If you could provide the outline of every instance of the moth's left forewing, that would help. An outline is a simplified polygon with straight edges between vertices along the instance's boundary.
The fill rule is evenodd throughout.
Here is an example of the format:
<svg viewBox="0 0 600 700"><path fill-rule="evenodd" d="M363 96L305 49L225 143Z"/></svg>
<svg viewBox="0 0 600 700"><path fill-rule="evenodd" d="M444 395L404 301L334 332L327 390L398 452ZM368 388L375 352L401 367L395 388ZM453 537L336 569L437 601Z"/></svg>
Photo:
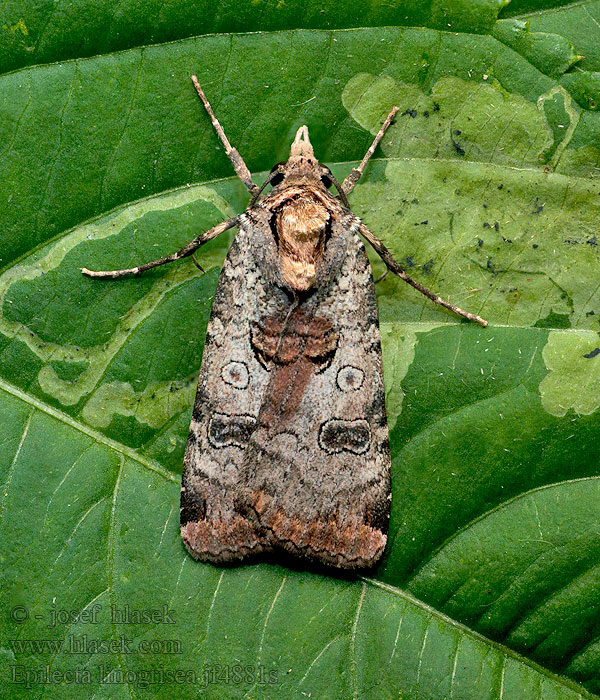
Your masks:
<svg viewBox="0 0 600 700"><path fill-rule="evenodd" d="M268 374L256 358L251 345L251 328L270 306L275 309L285 301L285 295L268 281L268 270L275 268L273 245L265 231L265 221L249 221L245 215L240 218L240 229L229 251L221 272L209 323L183 468L181 499L181 533L187 549L195 558L216 563L223 563L243 560L269 550L269 545L257 527L235 509L236 498L242 485L241 470L249 436L255 427L256 420L269 379Z"/></svg>
<svg viewBox="0 0 600 700"><path fill-rule="evenodd" d="M321 281L296 329L293 315L288 326L292 339L305 333L309 338L304 357L284 367L273 369L257 425L245 455L243 474L245 485L241 506L259 525L272 545L326 564L346 568L370 567L381 557L386 543L390 503L390 461L377 308L372 274L363 245L358 237L356 219L346 216L334 223L319 277Z"/></svg>

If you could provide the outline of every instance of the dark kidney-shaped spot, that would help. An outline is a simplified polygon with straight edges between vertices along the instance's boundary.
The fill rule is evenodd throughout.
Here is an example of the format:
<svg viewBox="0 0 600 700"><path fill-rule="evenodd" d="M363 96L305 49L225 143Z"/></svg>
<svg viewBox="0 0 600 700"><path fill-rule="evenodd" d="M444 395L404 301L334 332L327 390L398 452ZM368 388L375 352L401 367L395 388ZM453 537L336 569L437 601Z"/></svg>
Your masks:
<svg viewBox="0 0 600 700"><path fill-rule="evenodd" d="M208 437L210 442L213 447L218 448L233 446L240 448L245 448L256 424L256 420L252 415L240 414L229 415L222 413L216 413L211 417L208 429Z"/></svg>
<svg viewBox="0 0 600 700"><path fill-rule="evenodd" d="M369 425L367 421L363 419L354 420L332 419L323 423L320 428L319 435L319 444L322 449L329 453L338 453L342 451L346 451L357 454L361 454L367 451L369 447L371 438L371 433Z"/></svg>

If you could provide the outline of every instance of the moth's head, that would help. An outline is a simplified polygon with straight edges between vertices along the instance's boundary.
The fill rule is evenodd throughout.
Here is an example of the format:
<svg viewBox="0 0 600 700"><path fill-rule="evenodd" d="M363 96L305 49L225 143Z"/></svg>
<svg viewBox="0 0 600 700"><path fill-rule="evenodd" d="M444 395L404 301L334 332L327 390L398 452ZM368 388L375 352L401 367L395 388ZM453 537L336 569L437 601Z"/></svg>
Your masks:
<svg viewBox="0 0 600 700"><path fill-rule="evenodd" d="M315 157L307 126L300 126L291 145L289 158L286 162L280 163L273 167L269 178L272 186L277 186L282 183L286 185L300 183L318 184L327 189L332 185L332 176L330 170L325 166L321 165Z"/></svg>

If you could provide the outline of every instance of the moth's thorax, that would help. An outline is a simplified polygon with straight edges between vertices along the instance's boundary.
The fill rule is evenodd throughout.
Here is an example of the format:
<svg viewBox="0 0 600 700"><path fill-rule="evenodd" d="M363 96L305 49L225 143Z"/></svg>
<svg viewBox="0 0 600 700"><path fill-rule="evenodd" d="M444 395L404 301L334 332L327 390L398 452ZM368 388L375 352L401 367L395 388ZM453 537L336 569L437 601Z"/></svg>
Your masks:
<svg viewBox="0 0 600 700"><path fill-rule="evenodd" d="M284 284L290 289L297 292L305 292L313 286L317 277L318 264L324 254L328 234L332 223L342 212L340 204L329 192L324 183L324 174L326 170L315 157L306 126L302 126L298 130L287 161L275 167L272 172L279 178L270 194L259 205L269 211L272 232L278 247L279 269Z"/></svg>
<svg viewBox="0 0 600 700"><path fill-rule="evenodd" d="M274 224L276 231L278 245L281 275L287 286L298 291L307 291L313 284L316 277L316 267L323 254L327 231L330 220L330 213L323 203L319 201L308 193L286 201L275 213Z"/></svg>

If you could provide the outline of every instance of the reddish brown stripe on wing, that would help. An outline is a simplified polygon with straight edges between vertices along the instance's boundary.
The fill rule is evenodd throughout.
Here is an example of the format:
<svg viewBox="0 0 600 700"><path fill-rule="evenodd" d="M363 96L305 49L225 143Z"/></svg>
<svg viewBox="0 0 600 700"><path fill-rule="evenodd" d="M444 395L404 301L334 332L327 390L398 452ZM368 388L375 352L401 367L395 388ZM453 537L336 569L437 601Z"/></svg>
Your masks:
<svg viewBox="0 0 600 700"><path fill-rule="evenodd" d="M312 317L301 307L295 307L287 321L278 316L270 316L255 327L252 338L252 343L255 349L271 367L272 376L265 394L265 399L258 421L264 425L280 425L293 417L297 410L313 374L323 365L329 362L337 346L338 334L331 321L323 317Z"/></svg>

